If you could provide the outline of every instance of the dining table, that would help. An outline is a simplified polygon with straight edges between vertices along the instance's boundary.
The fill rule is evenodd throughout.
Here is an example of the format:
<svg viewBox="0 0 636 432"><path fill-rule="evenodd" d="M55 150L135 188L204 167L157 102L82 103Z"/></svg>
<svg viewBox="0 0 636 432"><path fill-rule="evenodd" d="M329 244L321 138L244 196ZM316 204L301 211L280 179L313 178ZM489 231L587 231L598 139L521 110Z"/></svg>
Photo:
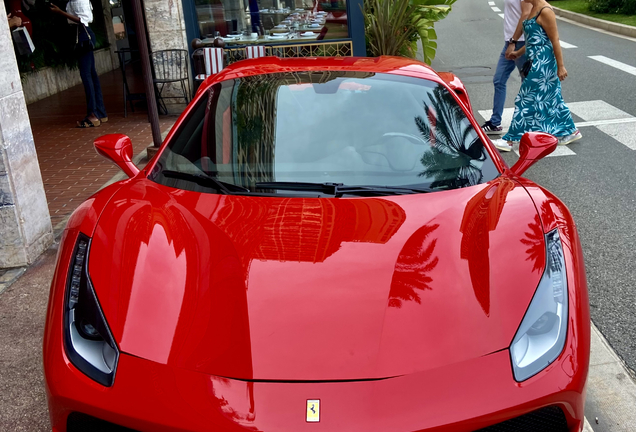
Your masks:
<svg viewBox="0 0 636 432"><path fill-rule="evenodd" d="M253 45L292 41L296 42L316 40L320 35L320 29L309 29L299 29L299 34L292 33L288 31L279 32L255 37L242 35L235 37L223 37L226 47L230 48L234 45ZM203 46L214 46L214 38L206 38L201 41Z"/></svg>
<svg viewBox="0 0 636 432"><path fill-rule="evenodd" d="M252 45L267 44L292 41L297 42L317 40L326 25L327 14L323 12L316 13L302 9L291 10L289 9L264 9L259 12L263 15L276 15L276 20L277 24L265 31L266 35L261 35L255 36L255 33L247 34L235 34L224 36L222 38L227 48L240 45ZM214 46L214 38L209 37L201 40L203 46Z"/></svg>

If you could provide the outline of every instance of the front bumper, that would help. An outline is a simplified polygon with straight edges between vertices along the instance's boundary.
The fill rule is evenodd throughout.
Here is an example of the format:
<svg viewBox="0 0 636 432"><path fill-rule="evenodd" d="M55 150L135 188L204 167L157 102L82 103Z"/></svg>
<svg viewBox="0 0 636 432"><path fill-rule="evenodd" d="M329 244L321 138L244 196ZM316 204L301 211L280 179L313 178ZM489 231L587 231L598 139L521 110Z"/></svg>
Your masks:
<svg viewBox="0 0 636 432"><path fill-rule="evenodd" d="M572 363L568 355L559 359L543 372L523 383L517 383L513 380L508 351L502 351L484 357L434 370L378 381L319 383L289 383L249 382L219 378L155 363L125 354L121 355L115 383L111 388L102 387L79 372L59 352L56 359L47 362L46 372L49 407L54 432L65 432L67 417L73 412L80 412L140 431L300 431L304 430L425 431L473 431L548 406L557 406L563 410L571 432L582 430L585 383L580 374L569 374ZM321 399L320 423L307 423L305 416L307 399Z"/></svg>

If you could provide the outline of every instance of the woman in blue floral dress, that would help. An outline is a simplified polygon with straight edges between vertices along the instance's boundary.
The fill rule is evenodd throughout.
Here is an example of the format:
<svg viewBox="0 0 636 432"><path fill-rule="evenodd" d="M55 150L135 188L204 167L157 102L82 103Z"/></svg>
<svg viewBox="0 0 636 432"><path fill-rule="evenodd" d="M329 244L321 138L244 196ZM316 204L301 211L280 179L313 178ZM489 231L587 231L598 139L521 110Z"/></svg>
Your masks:
<svg viewBox="0 0 636 432"><path fill-rule="evenodd" d="M539 131L549 133L557 137L561 145L568 144L582 137L574 124L570 111L563 101L560 81L567 77L567 71L564 66L554 12L544 0L523 0L532 4L531 18L523 21L526 45L512 54L515 58L526 52L527 58L532 61L532 66L527 76L523 81L518 95L515 100L515 109L512 122L507 134L494 145L499 149L505 151L510 151L514 142L518 142L524 133L531 131Z"/></svg>

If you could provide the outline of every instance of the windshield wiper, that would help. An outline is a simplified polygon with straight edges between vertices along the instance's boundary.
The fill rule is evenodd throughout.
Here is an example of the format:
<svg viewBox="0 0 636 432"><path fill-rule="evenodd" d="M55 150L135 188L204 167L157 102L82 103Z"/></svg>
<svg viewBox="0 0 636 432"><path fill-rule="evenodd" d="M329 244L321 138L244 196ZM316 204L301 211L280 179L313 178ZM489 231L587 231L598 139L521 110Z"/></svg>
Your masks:
<svg viewBox="0 0 636 432"><path fill-rule="evenodd" d="M202 186L209 187L213 187L222 193L227 194L231 194L234 192L249 192L251 191L247 188L229 183L223 182L211 176L203 174L195 174L171 170L162 170L161 174L166 177L195 182L196 183Z"/></svg>
<svg viewBox="0 0 636 432"><path fill-rule="evenodd" d="M373 195L377 194L392 195L420 193L427 193L437 190L430 188L421 188L393 186L378 186L374 185L364 186L350 186L339 183L329 183L331 182L319 183L291 182L257 182L254 186L258 189L271 189L301 191L317 192L338 197L344 194L365 195Z"/></svg>

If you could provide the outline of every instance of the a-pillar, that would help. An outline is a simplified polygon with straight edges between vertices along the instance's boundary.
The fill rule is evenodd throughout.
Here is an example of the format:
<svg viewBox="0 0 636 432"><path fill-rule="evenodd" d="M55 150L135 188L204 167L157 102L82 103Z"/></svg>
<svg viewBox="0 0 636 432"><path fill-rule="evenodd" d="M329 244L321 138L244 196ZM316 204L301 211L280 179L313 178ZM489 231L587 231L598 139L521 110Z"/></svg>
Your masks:
<svg viewBox="0 0 636 432"><path fill-rule="evenodd" d="M3 1L0 20L0 268L20 267L32 263L53 241L52 228L29 119L10 32Z"/></svg>

